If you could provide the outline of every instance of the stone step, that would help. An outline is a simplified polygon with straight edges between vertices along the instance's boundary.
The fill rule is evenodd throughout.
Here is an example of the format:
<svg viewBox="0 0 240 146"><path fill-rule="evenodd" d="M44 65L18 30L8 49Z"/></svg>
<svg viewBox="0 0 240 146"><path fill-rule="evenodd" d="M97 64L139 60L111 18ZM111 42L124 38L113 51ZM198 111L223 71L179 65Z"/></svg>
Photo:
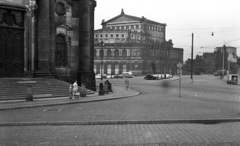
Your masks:
<svg viewBox="0 0 240 146"><path fill-rule="evenodd" d="M39 78L0 78L0 100L11 100L24 99L26 98L27 90L27 86L26 82L30 84L29 82L35 82L36 80L36 83L32 83L32 91L34 98L50 98L61 97L65 97L69 96L69 83L55 79ZM93 94L94 92L90 90L87 90L87 94Z"/></svg>
<svg viewBox="0 0 240 146"><path fill-rule="evenodd" d="M69 92L68 94L69 83L61 81L56 79L40 78L1 78L0 81L0 100L6 100L19 99L23 99L26 97L27 91L27 85L28 83L32 85L32 91L33 95L41 95L38 97L35 98L42 98L61 97L68 96ZM29 82L35 82L36 80L36 83L32 83L32 84ZM47 95L51 95L52 96L47 96ZM42 95L46 95L45 96L41 96Z"/></svg>

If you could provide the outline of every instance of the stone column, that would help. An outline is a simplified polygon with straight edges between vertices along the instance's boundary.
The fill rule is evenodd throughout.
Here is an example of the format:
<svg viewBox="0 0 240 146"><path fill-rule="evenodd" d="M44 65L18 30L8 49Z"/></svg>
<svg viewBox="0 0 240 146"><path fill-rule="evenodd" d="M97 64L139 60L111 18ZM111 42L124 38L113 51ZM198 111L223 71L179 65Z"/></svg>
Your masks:
<svg viewBox="0 0 240 146"><path fill-rule="evenodd" d="M77 80L79 85L81 85L81 83L85 83L86 87L89 89L96 91L96 87L94 69L94 9L96 5L96 1L94 0L80 0L79 3L79 64Z"/></svg>
<svg viewBox="0 0 240 146"><path fill-rule="evenodd" d="M38 30L37 37L37 55L38 63L37 67L38 72L50 73L51 72L49 71L53 69L54 59L54 52L53 52L55 45L55 27L53 27L54 25L54 0L39 0L37 1L38 5L38 16L37 27L38 25L37 32Z"/></svg>

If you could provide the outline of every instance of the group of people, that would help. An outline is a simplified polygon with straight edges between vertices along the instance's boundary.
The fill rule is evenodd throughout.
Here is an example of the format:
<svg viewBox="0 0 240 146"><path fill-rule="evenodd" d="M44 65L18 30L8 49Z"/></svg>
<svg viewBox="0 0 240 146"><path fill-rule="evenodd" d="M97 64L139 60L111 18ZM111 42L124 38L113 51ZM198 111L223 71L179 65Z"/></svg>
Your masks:
<svg viewBox="0 0 240 146"><path fill-rule="evenodd" d="M69 89L69 99L76 99L81 98L81 93L82 93L84 92L80 92L84 90L85 94L84 96L83 94L84 98L86 95L86 90L84 82L83 84L82 82L81 87L79 87L77 81L76 81L72 84L70 84ZM125 84L126 90L127 91L128 91L129 83L129 81L127 77L126 78L124 84ZM77 98L74 97L77 95Z"/></svg>
<svg viewBox="0 0 240 146"><path fill-rule="evenodd" d="M84 82L83 84L82 82L81 87L79 87L77 81L76 81L72 84L70 84L69 89L69 97L70 99L77 99L82 97L86 97L86 90ZM75 95L77 95L77 97L75 98Z"/></svg>

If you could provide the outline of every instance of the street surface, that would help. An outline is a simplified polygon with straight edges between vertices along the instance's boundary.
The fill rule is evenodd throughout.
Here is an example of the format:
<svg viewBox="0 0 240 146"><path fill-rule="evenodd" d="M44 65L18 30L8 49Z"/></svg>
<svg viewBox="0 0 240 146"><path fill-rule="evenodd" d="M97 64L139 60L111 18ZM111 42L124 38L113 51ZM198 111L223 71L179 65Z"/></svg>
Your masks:
<svg viewBox="0 0 240 146"><path fill-rule="evenodd" d="M107 101L86 103L70 104L58 106L40 107L14 110L0 111L0 122L5 123L13 123L30 122L31 124L23 126L0 126L0 146L19 145L35 145L40 146L65 145L154 145L210 145L240 145L240 122L235 122L208 124L197 123L153 124L122 124L100 125L74 125L68 124L64 125L48 125L47 122L69 122L110 121L137 120L148 121L161 120L200 119L231 119L240 118L240 85L229 85L223 80L211 75L205 75L203 76L194 76L193 84L189 77L184 76L182 79L181 97L179 97L179 80L144 80L142 76L129 79L130 83L129 87L141 93L139 96ZM109 79L113 86L120 86L124 87L124 79ZM34 122L41 122L45 124L34 125Z"/></svg>
<svg viewBox="0 0 240 146"><path fill-rule="evenodd" d="M191 81L187 76L182 79L182 84L181 97L179 97L179 90L178 86L179 82L178 80L173 81L169 80L143 80L143 77L138 77L130 79L130 88L140 92L141 95L134 97L127 98L116 100L112 100L100 102L95 102L79 104L73 104L57 106L33 108L31 109L23 109L4 111L0 111L0 115L5 118L0 118L0 122L18 122L51 121L84 121L117 120L152 120L181 119L196 119L229 118L240 118L240 85L229 85L225 83L225 81L211 75L212 76L196 76L192 84ZM110 79L110 82L115 85L124 87L124 79Z"/></svg>

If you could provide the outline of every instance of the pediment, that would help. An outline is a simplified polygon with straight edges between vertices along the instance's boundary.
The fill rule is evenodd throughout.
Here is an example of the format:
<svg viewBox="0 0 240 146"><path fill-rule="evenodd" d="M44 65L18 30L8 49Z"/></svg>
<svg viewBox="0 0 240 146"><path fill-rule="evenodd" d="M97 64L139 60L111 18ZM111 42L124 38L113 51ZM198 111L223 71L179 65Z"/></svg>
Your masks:
<svg viewBox="0 0 240 146"><path fill-rule="evenodd" d="M109 24L122 23L124 23L138 22L140 21L132 18L130 18L125 15L122 16L121 16L109 21L109 22L106 23Z"/></svg>

